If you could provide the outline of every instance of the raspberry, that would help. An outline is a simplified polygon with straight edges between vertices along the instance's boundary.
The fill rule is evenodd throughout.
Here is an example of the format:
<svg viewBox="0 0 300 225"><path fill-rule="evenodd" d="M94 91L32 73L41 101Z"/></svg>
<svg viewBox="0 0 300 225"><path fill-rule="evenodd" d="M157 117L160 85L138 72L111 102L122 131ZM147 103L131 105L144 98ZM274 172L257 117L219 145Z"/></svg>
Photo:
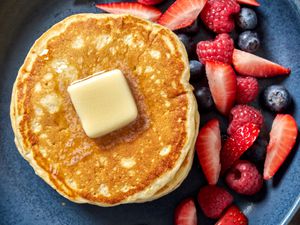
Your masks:
<svg viewBox="0 0 300 225"><path fill-rule="evenodd" d="M217 35L214 41L200 41L197 45L197 54L200 62L204 63L207 61L217 61L222 62L227 64L231 64L234 47L234 44L232 39L231 38L228 34L221 34Z"/></svg>
<svg viewBox="0 0 300 225"><path fill-rule="evenodd" d="M262 127L264 120L264 119L260 111L259 111L253 107L246 105L237 105L231 110L230 115L230 121L231 121L227 130L228 135L232 135L238 128L247 123L253 123L257 125L260 129Z"/></svg>
<svg viewBox="0 0 300 225"><path fill-rule="evenodd" d="M237 103L242 104L246 104L253 101L257 96L259 91L258 80L252 77L237 77L237 95L236 99Z"/></svg>
<svg viewBox="0 0 300 225"><path fill-rule="evenodd" d="M198 201L201 208L204 213L207 217L215 219L220 217L221 216L223 211L233 202L233 198L231 194L229 193L223 188L215 186L206 186L202 188L201 188L198 195Z"/></svg>
<svg viewBox="0 0 300 225"><path fill-rule="evenodd" d="M234 28L234 20L232 16L232 14L237 14L240 10L240 5L235 1L237 0L208 0L204 8L201 13L201 18L207 27L217 33L227 33L231 32Z"/></svg>
<svg viewBox="0 0 300 225"><path fill-rule="evenodd" d="M252 195L256 193L261 189L263 184L263 180L262 176L258 171L255 165L245 160L240 160L230 169L226 177L226 182L229 187L235 191L240 194L248 195Z"/></svg>

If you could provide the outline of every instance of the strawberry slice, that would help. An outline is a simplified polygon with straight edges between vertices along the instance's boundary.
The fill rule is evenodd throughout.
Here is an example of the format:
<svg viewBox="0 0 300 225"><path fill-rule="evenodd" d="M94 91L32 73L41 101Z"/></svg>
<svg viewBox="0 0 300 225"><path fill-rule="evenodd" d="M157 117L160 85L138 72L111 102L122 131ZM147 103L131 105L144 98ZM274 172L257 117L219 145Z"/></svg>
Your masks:
<svg viewBox="0 0 300 225"><path fill-rule="evenodd" d="M233 107L235 100L236 96L237 86L236 76L233 69L230 65L217 62L206 62L206 73L209 85L210 90L212 94L213 99L218 110L225 115L229 113L230 109Z"/></svg>
<svg viewBox="0 0 300 225"><path fill-rule="evenodd" d="M111 3L101 4L96 4L96 7L110 13L117 14L130 14L136 16L153 21L157 21L161 14L160 10L150 6L146 6L142 4L133 2L115 2Z"/></svg>
<svg viewBox="0 0 300 225"><path fill-rule="evenodd" d="M250 148L257 138L259 134L260 130L258 126L258 125L251 123L246 123L246 124L238 128L226 141L221 151L220 157L221 157L222 172L224 172L234 164L241 156L246 150Z"/></svg>
<svg viewBox="0 0 300 225"><path fill-rule="evenodd" d="M290 74L290 69L289 69L265 59L250 53L235 49L233 53L233 64L235 69L239 74L247 76L251 76L261 78L265 78L272 77L280 75L286 75Z"/></svg>
<svg viewBox="0 0 300 225"><path fill-rule="evenodd" d="M260 6L260 3L255 0L238 0L236 1L240 4L245 4L253 6Z"/></svg>
<svg viewBox="0 0 300 225"><path fill-rule="evenodd" d="M264 167L264 179L266 180L271 179L280 167L285 160L288 155L291 151L296 141L298 130L297 125L295 119L291 115L285 114L278 114L275 118L273 122L270 134L270 139L269 143L267 147L267 153L265 162Z"/></svg>
<svg viewBox="0 0 300 225"><path fill-rule="evenodd" d="M165 12L158 21L158 23L162 25L167 27L172 30L175 30L190 26L197 18L200 13L202 10L207 0L176 0Z"/></svg>
<svg viewBox="0 0 300 225"><path fill-rule="evenodd" d="M234 205L230 207L225 213L217 222L215 225L246 225L248 224L248 220L246 216L241 212L237 206Z"/></svg>
<svg viewBox="0 0 300 225"><path fill-rule="evenodd" d="M212 185L217 184L221 168L220 159L221 143L221 139L219 123L218 119L212 119L201 128L197 139L196 146L198 157L200 163L203 171L209 184Z"/></svg>
<svg viewBox="0 0 300 225"><path fill-rule="evenodd" d="M196 209L195 204L192 198L189 198L185 200L178 205L175 211L175 225L197 225L197 220Z"/></svg>
<svg viewBox="0 0 300 225"><path fill-rule="evenodd" d="M162 3L164 0L138 0L139 3L146 5L154 5Z"/></svg>

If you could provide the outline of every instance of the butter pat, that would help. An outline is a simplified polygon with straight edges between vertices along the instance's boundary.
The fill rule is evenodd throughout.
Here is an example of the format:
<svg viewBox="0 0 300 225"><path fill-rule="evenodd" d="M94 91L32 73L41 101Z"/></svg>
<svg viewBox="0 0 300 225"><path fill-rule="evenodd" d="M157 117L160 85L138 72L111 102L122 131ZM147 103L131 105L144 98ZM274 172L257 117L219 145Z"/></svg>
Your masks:
<svg viewBox="0 0 300 225"><path fill-rule="evenodd" d="M123 74L120 70L113 70L108 72L93 75L87 78L74 82L68 87L68 91L75 109L81 121L85 133L91 138L96 138L102 136L127 125L137 118L138 112L133 96L127 82Z"/></svg>

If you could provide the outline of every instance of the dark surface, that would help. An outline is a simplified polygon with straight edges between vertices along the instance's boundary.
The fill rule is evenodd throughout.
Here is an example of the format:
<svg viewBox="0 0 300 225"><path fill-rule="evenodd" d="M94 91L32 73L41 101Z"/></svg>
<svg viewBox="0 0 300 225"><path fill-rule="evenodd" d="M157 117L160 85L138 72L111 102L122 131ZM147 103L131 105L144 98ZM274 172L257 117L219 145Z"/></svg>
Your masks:
<svg viewBox="0 0 300 225"><path fill-rule="evenodd" d="M176 205L183 199L189 196L196 197L199 187L204 184L204 179L198 163L195 161L193 168L185 182L176 191L161 199L150 203L128 205L111 208L105 208L89 205L80 205L70 202L59 195L42 180L37 176L29 165L20 155L15 147L9 117L9 108L11 91L18 69L21 65L29 49L36 39L52 25L69 15L82 12L99 12L93 5L93 1L41 0L0 0L0 7L0 97L0 125L1 129L0 138L0 224L7 225L45 225L68 224L77 225L81 224L88 225L172 225L173 211ZM280 83L286 86L294 98L294 105L291 111L300 125L300 79L300 53L300 21L299 0L286 0L266 1L261 0L262 6L257 9L259 23L257 30L262 40L261 49L257 54L292 68L291 77L284 79L260 80L261 87L274 83ZM289 219L299 205L300 177L300 164L299 139L295 148L272 181L266 182L264 189L257 196L249 197L235 196L235 202L243 210L250 220L250 224L261 225L269 225L286 224ZM267 139L270 127L274 114L265 111L266 125L261 136ZM194 40L206 39L214 36L201 25L201 32ZM198 210L200 224L205 225L213 224L215 222L204 218L202 212ZM202 116L202 123L208 119L216 116L222 118L219 114L212 113ZM227 122L222 119L221 126L225 132ZM161 6L165 9L170 2Z"/></svg>

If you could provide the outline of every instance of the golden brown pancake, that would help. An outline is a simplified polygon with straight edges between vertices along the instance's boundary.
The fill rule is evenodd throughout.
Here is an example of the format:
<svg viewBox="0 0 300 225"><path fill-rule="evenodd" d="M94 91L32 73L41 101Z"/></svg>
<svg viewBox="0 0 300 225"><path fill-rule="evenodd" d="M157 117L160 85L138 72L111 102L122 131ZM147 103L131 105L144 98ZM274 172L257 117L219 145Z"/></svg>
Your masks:
<svg viewBox="0 0 300 225"><path fill-rule="evenodd" d="M28 54L16 80L12 96L11 118L16 138L17 147L24 158L29 161L36 173L61 194L74 202L95 204L103 206L108 206L149 199L173 179L185 160L189 151L193 151L193 147L198 128L195 124L197 120L197 107L189 82L189 72L187 55L182 44L170 30L156 24L129 15L79 14L67 18L51 28L37 40ZM128 81L138 106L139 116L135 122L119 130L98 139L90 139L85 134L67 93L67 87L74 81L88 76L98 71L121 69Z"/></svg>

